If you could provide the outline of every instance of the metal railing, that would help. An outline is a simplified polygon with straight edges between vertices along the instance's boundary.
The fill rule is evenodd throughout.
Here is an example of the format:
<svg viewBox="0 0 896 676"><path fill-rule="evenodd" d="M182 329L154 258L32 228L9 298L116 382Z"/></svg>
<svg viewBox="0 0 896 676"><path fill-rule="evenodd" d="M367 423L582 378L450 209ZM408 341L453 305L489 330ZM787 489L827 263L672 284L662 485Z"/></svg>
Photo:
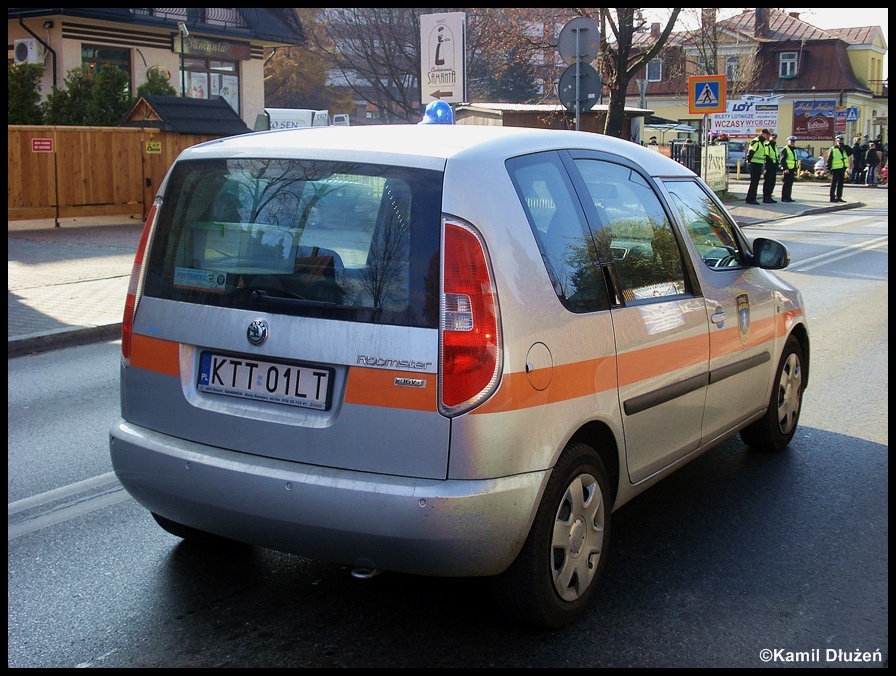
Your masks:
<svg viewBox="0 0 896 676"><path fill-rule="evenodd" d="M870 80L868 85L872 92L872 95L876 98L888 98L888 80Z"/></svg>
<svg viewBox="0 0 896 676"><path fill-rule="evenodd" d="M247 27L243 17L234 8L135 8L131 10L136 16L152 16L158 18L174 20L183 20L192 23L202 23L227 27Z"/></svg>

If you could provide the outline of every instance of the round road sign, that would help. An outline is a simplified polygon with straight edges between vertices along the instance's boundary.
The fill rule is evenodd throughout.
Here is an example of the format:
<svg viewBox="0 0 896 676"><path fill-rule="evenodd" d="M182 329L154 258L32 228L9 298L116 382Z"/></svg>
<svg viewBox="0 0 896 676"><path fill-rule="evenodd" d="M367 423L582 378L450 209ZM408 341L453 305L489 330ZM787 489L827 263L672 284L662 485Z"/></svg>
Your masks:
<svg viewBox="0 0 896 676"><path fill-rule="evenodd" d="M571 112L576 112L576 73L579 69L579 80L578 97L580 104L578 110L582 112L590 110L597 102L602 82L599 74L592 66L586 63L579 63L568 66L561 75L558 86L558 96L562 104Z"/></svg>
<svg viewBox="0 0 896 676"><path fill-rule="evenodd" d="M561 30L558 40L558 50L565 63L572 64L578 61L589 63L595 59L598 53L600 44L600 33L596 24L592 19L585 17L576 17L565 24Z"/></svg>

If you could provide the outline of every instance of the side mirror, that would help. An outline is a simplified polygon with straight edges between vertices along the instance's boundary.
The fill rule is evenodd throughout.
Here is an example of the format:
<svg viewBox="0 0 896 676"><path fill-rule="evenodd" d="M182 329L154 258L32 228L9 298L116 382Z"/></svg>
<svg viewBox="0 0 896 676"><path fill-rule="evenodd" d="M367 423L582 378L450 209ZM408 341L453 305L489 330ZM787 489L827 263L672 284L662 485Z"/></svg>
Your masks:
<svg viewBox="0 0 896 676"><path fill-rule="evenodd" d="M790 255L785 245L775 240L766 238L756 238L753 242L753 256L754 264L762 269L778 270L786 268L790 263Z"/></svg>

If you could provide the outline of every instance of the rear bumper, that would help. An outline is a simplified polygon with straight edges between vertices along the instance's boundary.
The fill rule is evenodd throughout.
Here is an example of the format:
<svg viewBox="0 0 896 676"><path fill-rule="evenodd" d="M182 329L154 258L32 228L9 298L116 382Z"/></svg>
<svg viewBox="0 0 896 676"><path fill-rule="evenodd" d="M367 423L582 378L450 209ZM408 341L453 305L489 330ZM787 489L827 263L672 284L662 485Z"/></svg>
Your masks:
<svg viewBox="0 0 896 676"><path fill-rule="evenodd" d="M333 469L244 454L185 441L119 421L109 434L112 465L124 488L144 507L173 521L239 541L347 565L425 575L465 577L499 574L514 560L529 531L548 471L484 480L467 481L419 479Z"/></svg>

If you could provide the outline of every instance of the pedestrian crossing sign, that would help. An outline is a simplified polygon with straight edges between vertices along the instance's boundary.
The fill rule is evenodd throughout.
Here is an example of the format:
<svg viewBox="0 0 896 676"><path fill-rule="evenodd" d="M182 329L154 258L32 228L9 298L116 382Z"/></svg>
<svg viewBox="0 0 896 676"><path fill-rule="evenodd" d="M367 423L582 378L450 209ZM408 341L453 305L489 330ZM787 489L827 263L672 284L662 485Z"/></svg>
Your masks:
<svg viewBox="0 0 896 676"><path fill-rule="evenodd" d="M708 75L706 76L690 76L688 80L689 104L689 114L701 114L722 113L726 112L726 75Z"/></svg>

